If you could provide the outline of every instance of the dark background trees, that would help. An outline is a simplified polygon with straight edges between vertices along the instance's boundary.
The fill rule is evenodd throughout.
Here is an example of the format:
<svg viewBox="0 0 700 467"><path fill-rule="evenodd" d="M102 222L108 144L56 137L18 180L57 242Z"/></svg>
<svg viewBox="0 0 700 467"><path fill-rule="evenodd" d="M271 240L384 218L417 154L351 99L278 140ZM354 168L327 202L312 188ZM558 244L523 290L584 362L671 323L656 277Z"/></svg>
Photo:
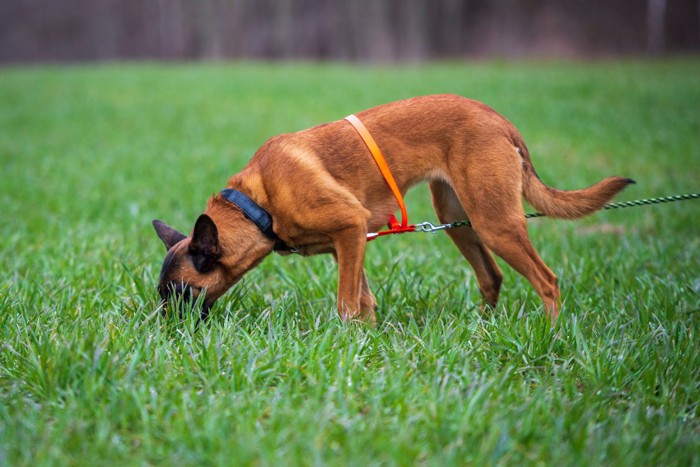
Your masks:
<svg viewBox="0 0 700 467"><path fill-rule="evenodd" d="M428 58L498 56L556 56L579 57L700 52L700 0L299 0L0 0L0 62L71 61L137 59L232 59L247 58L324 59L360 61L419 60Z"/></svg>

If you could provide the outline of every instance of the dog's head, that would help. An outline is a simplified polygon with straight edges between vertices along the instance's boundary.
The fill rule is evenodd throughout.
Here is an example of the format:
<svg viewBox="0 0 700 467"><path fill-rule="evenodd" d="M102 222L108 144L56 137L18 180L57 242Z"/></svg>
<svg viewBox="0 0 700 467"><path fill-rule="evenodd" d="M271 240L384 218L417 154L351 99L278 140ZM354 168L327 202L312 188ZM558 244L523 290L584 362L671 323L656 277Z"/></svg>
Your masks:
<svg viewBox="0 0 700 467"><path fill-rule="evenodd" d="M216 223L206 214L202 214L197 220L191 235L187 236L162 222L154 219L153 225L159 237L164 243L168 251L162 266L158 288L159 294L167 306L177 305L180 315L187 303L201 302L202 306L201 317L206 318L212 305L231 285L229 273L220 261L223 255Z"/></svg>

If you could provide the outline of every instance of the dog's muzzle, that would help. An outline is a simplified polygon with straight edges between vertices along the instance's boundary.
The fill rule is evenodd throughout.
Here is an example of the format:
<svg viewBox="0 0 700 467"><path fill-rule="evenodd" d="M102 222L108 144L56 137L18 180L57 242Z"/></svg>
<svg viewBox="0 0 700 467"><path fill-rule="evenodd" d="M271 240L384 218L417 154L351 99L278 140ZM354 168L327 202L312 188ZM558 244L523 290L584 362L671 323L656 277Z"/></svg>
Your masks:
<svg viewBox="0 0 700 467"><path fill-rule="evenodd" d="M201 310L200 315L201 319L206 319L213 304L214 303L205 299L201 301L200 297L204 293L201 288L191 286L188 284L180 282L170 282L159 285L158 291L164 305L161 313L165 315L167 309L176 309L181 320L184 316L185 312L192 310L201 302Z"/></svg>

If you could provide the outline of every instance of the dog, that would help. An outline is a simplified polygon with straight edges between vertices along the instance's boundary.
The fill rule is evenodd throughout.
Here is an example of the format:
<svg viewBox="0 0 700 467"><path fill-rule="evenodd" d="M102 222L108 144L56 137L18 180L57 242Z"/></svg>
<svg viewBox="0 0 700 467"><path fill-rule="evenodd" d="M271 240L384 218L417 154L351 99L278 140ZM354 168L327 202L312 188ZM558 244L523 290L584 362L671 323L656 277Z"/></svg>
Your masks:
<svg viewBox="0 0 700 467"><path fill-rule="evenodd" d="M347 120L339 120L299 132L275 136L260 147L242 171L229 179L225 190L209 198L205 212L199 216L190 235L184 234L155 219L153 226L168 250L161 270L158 290L165 303L184 298L202 301L201 317L205 319L214 302L273 251L310 255L330 253L338 263L337 307L341 319L374 322L377 303L369 287L363 265L368 233L377 231L396 211L398 203L361 136ZM561 191L545 185L536 174L527 148L517 129L504 117L483 103L456 95L433 95L402 100L374 107L356 114L379 146L401 194L420 182L428 182L435 211L442 224L469 218L472 225L445 231L471 265L486 306L494 309L497 303L503 276L491 253L498 255L533 285L552 320L559 314L560 296L556 275L544 263L529 240L521 196L536 209L553 218L576 219L600 209L615 195L634 180L611 176L583 190Z"/></svg>

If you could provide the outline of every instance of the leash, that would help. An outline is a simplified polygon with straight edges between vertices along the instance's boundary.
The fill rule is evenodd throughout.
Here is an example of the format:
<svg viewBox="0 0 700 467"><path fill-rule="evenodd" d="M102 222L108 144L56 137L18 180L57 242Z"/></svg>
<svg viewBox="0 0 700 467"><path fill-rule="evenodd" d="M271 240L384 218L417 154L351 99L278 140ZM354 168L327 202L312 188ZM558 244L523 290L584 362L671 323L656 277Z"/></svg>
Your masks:
<svg viewBox="0 0 700 467"><path fill-rule="evenodd" d="M694 193L690 194L674 195L665 197L653 198L611 203L604 206L601 210L608 210L632 207L659 204L700 198L700 193ZM434 233L443 230L453 228L466 226L471 227L471 222L466 220L449 223L435 225L430 222L424 222L415 225L415 231L420 232ZM525 214L526 219L542 217L546 217L546 214L538 212ZM373 232L368 235L368 241L376 237Z"/></svg>

